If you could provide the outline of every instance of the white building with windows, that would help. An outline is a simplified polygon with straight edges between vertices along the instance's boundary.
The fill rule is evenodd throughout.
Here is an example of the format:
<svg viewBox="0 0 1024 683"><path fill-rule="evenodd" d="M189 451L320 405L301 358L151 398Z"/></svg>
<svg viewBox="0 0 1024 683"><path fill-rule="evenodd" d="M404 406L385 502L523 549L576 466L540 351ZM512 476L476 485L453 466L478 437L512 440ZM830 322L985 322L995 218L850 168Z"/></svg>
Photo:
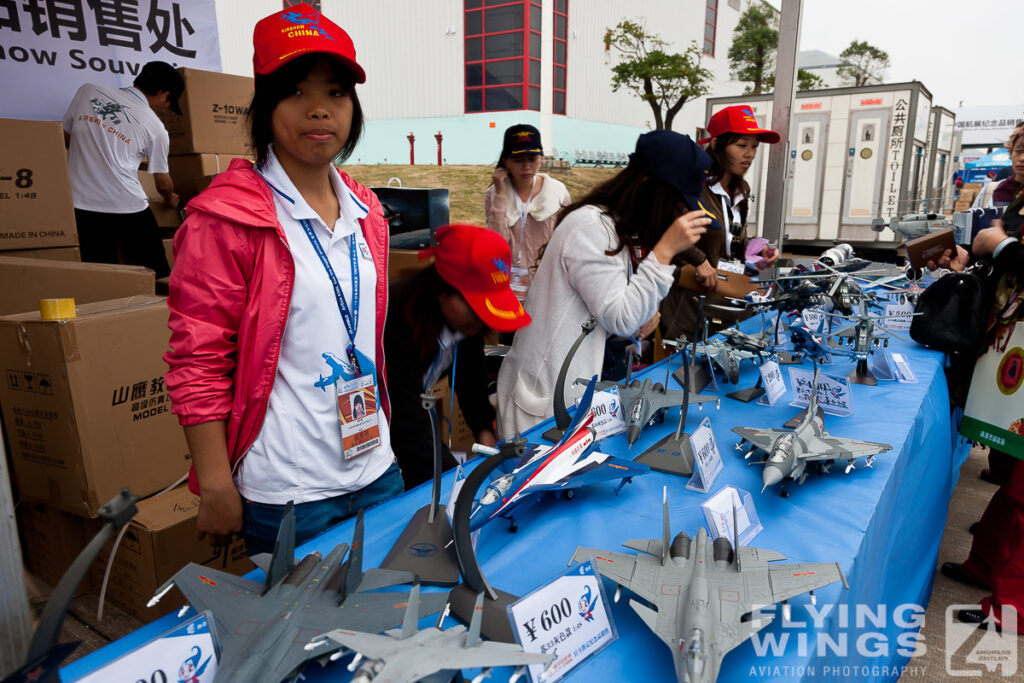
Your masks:
<svg viewBox="0 0 1024 683"><path fill-rule="evenodd" d="M612 67L619 58L614 49L605 49L604 33L626 18L640 23L669 43L668 51L683 51L692 41L702 48L702 65L713 73L709 96L718 97L742 94L745 84L730 80L727 54L736 23L748 0L551 0L321 0L321 11L351 34L359 61L367 73L367 82L357 89L368 124L352 160L364 163L410 163L410 135L414 136L416 163L437 163L436 134L442 134L442 156L448 164L475 164L496 162L505 128L516 123L531 123L541 131L546 153L571 160L579 153L622 154L632 152L637 135L654 126L650 106L632 94L611 90ZM282 0L250 0L245 3L219 1L217 9L223 71L251 76L252 28L258 19L282 7ZM705 97L685 103L672 128L693 137L704 123Z"/></svg>

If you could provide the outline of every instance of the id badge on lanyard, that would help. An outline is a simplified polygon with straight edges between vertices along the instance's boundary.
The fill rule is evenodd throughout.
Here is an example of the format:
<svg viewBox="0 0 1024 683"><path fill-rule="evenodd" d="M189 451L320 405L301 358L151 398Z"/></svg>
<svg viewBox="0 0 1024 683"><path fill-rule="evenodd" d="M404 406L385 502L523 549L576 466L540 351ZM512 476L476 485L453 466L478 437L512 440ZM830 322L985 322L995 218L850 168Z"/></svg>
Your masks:
<svg viewBox="0 0 1024 683"><path fill-rule="evenodd" d="M519 215L519 235L517 255L510 269L510 287L521 303L525 298L529 284L529 273L522 261L523 248L525 239L525 226L533 196L533 191L536 181L536 176L534 176L529 197L524 204L513 186L513 191Z"/></svg>
<svg viewBox="0 0 1024 683"><path fill-rule="evenodd" d="M360 354L355 344L359 314L360 284L357 239L357 234L352 234L349 239L352 288L352 305L350 309L337 277L309 220L302 220L301 224L331 281L339 308L350 342L346 349L346 362L343 367L335 368L335 390L344 461L349 461L378 447L381 442L375 367L371 360Z"/></svg>

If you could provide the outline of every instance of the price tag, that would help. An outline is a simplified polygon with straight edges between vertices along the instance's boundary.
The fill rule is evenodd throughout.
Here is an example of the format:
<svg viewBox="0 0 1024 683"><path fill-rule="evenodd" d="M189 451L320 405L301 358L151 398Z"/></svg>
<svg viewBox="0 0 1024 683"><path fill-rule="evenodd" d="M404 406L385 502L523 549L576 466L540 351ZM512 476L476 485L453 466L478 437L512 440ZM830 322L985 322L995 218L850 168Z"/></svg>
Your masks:
<svg viewBox="0 0 1024 683"><path fill-rule="evenodd" d="M897 353L893 353L891 357L896 378L899 383L917 383L916 376L911 367L908 360L903 354Z"/></svg>
<svg viewBox="0 0 1024 683"><path fill-rule="evenodd" d="M596 431L596 440L601 440L625 431L625 424L623 419L622 410L616 386L607 390L594 392L591 408L594 415L594 419L591 425ZM576 399L576 405L578 410L580 399Z"/></svg>
<svg viewBox="0 0 1024 683"><path fill-rule="evenodd" d="M760 372L765 390L765 395L758 400L758 404L772 406L786 393L787 389L779 366L776 361L767 361L760 366Z"/></svg>
<svg viewBox="0 0 1024 683"><path fill-rule="evenodd" d="M817 403L825 413L838 416L848 416L854 414L850 381L848 377L838 377L821 372L817 389ZM794 390L795 400L789 404L795 407L806 407L809 403L814 371L795 368L789 368L790 380Z"/></svg>
<svg viewBox="0 0 1024 683"><path fill-rule="evenodd" d="M886 319L885 326L891 329L909 331L913 317L914 307L909 304L887 304L885 312Z"/></svg>
<svg viewBox="0 0 1024 683"><path fill-rule="evenodd" d="M586 660L616 640L617 635L601 580L592 557L588 562L572 566L553 581L508 606L507 610L517 642L529 653L554 655L551 663L529 665L528 670L533 683L546 683L560 680Z"/></svg>
<svg viewBox="0 0 1024 683"><path fill-rule="evenodd" d="M736 274L744 274L744 264L739 261L733 260L720 260L716 268L721 271Z"/></svg>
<svg viewBox="0 0 1024 683"><path fill-rule="evenodd" d="M805 309L802 313L802 319L810 331L818 333L822 331L822 325L826 317L823 310L817 307Z"/></svg>
<svg viewBox="0 0 1024 683"><path fill-rule="evenodd" d="M723 462L711 426L710 419L705 417L689 439L694 458L694 472L686 486L687 489L693 490L705 493L709 491L718 475L723 468Z"/></svg>
<svg viewBox="0 0 1024 683"><path fill-rule="evenodd" d="M733 508L736 512L736 524L739 531L739 540L741 545L748 545L763 528L755 508L753 498L750 493L731 486L725 486L701 505L713 538L724 537L732 543L734 538L733 525Z"/></svg>
<svg viewBox="0 0 1024 683"><path fill-rule="evenodd" d="M102 667L79 679L78 683L108 683L112 681L186 681L190 683L207 683L213 681L216 674L218 661L216 640L212 630L213 619L210 612L203 612Z"/></svg>
<svg viewBox="0 0 1024 683"><path fill-rule="evenodd" d="M445 510L450 527L452 527L456 501L463 485L466 479L466 475L460 462L456 467L455 480ZM471 546L475 552L477 545L481 529L477 529L471 532Z"/></svg>

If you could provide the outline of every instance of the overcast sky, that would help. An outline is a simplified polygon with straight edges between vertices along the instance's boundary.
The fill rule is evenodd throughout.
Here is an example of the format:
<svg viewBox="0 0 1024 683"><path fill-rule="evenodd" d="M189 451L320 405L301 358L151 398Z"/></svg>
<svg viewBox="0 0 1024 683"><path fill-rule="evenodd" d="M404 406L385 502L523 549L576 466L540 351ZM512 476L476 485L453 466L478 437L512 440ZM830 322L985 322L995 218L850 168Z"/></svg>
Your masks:
<svg viewBox="0 0 1024 683"><path fill-rule="evenodd" d="M934 104L953 109L963 106L1006 105L1024 104L1024 85L1019 78L1024 0L836 0L803 0L800 50L816 49L836 56L854 40L865 41L889 53L891 63L885 82L921 81L934 96ZM769 0L774 6L781 7L781 0Z"/></svg>

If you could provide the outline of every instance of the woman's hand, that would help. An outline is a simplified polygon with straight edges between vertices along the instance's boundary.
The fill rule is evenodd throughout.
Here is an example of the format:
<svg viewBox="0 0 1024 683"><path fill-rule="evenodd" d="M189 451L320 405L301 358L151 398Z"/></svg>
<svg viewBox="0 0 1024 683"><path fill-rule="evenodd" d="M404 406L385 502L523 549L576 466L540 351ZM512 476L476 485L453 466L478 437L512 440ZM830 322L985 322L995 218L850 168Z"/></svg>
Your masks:
<svg viewBox="0 0 1024 683"><path fill-rule="evenodd" d="M706 226L712 222L701 210L689 212L679 217L669 226L652 251L656 259L663 264L669 264L675 255L693 246L706 231Z"/></svg>
<svg viewBox="0 0 1024 683"><path fill-rule="evenodd" d="M957 272L962 272L966 267L970 259L970 255L964 248L957 245L956 250L956 255L953 257L953 251L949 249L945 250L942 256L936 261L929 261L926 266L931 272L939 268L945 268Z"/></svg>
<svg viewBox="0 0 1024 683"><path fill-rule="evenodd" d="M497 167L492 174L492 181L497 191L504 192L507 178L508 178L508 172L505 168Z"/></svg>
<svg viewBox="0 0 1024 683"><path fill-rule="evenodd" d="M773 266L777 263L779 256L779 250L766 245L759 254L764 259L764 263L757 265L758 270L764 270Z"/></svg>
<svg viewBox="0 0 1024 683"><path fill-rule="evenodd" d="M979 231L972 242L972 251L975 256L984 256L991 255L999 244L1009 237L1007 234L1000 219L995 219L990 227Z"/></svg>
<svg viewBox="0 0 1024 683"><path fill-rule="evenodd" d="M243 522L243 510L241 497L232 482L226 486L219 488L214 487L202 489L197 520L197 538L201 540L205 537L209 538L210 543L215 546L228 544L233 536L242 530Z"/></svg>
<svg viewBox="0 0 1024 683"><path fill-rule="evenodd" d="M655 315L640 328L636 335L637 338L642 340L646 338L656 330L661 319L660 310Z"/></svg>
<svg viewBox="0 0 1024 683"><path fill-rule="evenodd" d="M716 269L712 265L706 260L696 267L696 279L699 285L704 289L710 292L716 290L718 282L717 273Z"/></svg>

